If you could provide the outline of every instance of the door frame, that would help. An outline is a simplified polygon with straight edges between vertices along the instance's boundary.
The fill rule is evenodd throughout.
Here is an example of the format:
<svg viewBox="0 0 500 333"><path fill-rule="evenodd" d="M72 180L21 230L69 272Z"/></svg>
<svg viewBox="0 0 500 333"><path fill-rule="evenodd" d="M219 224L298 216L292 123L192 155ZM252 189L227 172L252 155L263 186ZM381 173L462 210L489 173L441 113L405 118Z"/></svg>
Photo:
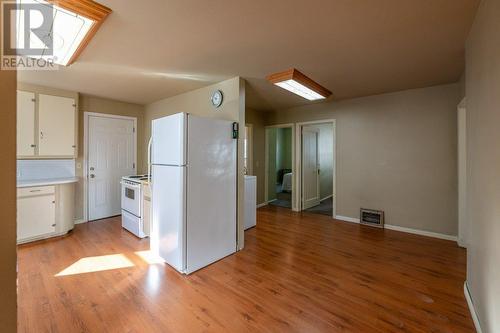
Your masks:
<svg viewBox="0 0 500 333"><path fill-rule="evenodd" d="M333 128L333 134L332 138L333 142L333 182L332 186L333 192L333 201L332 218L336 218L336 208L337 196L336 181L337 159L337 128L335 119L327 119L323 120L300 122L296 123L296 136L295 134L296 141L295 145L296 149L295 172L294 181L296 185L295 188L295 193L294 197L297 204L297 211L303 211L302 200L302 127L309 125L332 124Z"/></svg>
<svg viewBox="0 0 500 333"><path fill-rule="evenodd" d="M117 119L128 120L134 120L134 143L133 147L134 151L134 159L136 174L138 169L137 158L137 117L123 116L110 114L91 112L84 112L84 125L83 148L83 167L83 219L82 223L88 222L89 211L88 202L88 181L89 183L88 174L88 157L89 149L88 145L89 137L88 130L89 132L89 117L97 117Z"/></svg>
<svg viewBox="0 0 500 333"><path fill-rule="evenodd" d="M457 242L460 247L467 248L467 207L466 209L467 194L467 121L466 98L464 98L457 107L457 129L458 155L457 159L458 163L457 167L458 173L458 238Z"/></svg>
<svg viewBox="0 0 500 333"><path fill-rule="evenodd" d="M246 125L245 123L245 128L248 127L248 137L246 138L247 142L247 175L254 175L253 172L253 150L254 152L253 145L253 124L249 123L247 123Z"/></svg>
<svg viewBox="0 0 500 333"><path fill-rule="evenodd" d="M268 149L268 145L269 141L267 129L276 128L291 128L292 134L292 138L291 142L292 146L292 173L296 173L295 164L295 136L296 138L295 131L295 123L287 123L285 124L281 124L265 126L264 131L265 129L265 203L267 204L270 202L268 196L268 188L269 186L268 181L269 162ZM294 193L296 190L296 177L292 177L292 211L298 211L297 204Z"/></svg>

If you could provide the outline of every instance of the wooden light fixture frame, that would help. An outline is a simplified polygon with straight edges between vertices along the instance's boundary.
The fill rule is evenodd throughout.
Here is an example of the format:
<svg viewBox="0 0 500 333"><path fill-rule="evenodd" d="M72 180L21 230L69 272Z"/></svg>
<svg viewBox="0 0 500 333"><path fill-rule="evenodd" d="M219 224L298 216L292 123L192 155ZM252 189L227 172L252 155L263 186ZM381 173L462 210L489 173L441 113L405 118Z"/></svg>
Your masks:
<svg viewBox="0 0 500 333"><path fill-rule="evenodd" d="M112 11L111 9L92 0L45 0L49 3L69 11L73 13L87 18L93 21L93 24L80 44L66 65L68 66L75 62L94 36L106 18Z"/></svg>
<svg viewBox="0 0 500 333"><path fill-rule="evenodd" d="M332 92L326 88L322 86L296 69L292 68L285 71L272 74L266 77L268 81L274 84L285 81L289 80L293 80L301 84L314 91L325 98L331 97Z"/></svg>

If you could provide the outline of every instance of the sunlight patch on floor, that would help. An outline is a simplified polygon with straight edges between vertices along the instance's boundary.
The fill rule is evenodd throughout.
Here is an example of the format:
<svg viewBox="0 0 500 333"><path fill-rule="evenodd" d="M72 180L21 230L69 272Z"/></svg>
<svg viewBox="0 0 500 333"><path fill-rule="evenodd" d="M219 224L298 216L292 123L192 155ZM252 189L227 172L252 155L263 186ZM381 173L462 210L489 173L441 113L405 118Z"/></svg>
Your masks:
<svg viewBox="0 0 500 333"><path fill-rule="evenodd" d="M112 254L114 255L109 255L89 257L83 258L74 263L55 275L56 277L72 275L95 272L117 269L122 268L133 267L134 265L131 261L122 254Z"/></svg>
<svg viewBox="0 0 500 333"><path fill-rule="evenodd" d="M144 250L146 251L138 251L134 253L147 263L150 264L157 264L164 263L164 260L159 257L160 256L155 255L152 251L148 250Z"/></svg>

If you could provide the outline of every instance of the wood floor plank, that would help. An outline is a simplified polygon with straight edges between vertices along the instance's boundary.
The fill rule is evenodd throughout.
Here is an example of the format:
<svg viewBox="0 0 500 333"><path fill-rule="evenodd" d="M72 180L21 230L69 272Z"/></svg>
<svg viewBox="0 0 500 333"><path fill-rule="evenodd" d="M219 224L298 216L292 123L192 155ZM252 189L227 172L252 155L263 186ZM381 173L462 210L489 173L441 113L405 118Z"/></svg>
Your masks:
<svg viewBox="0 0 500 333"><path fill-rule="evenodd" d="M258 209L258 226L245 232L245 249L189 276L182 276L166 264L148 264L135 253L149 249L148 239L140 240L121 228L120 217L79 225L68 236L19 246L18 254L19 278L18 298L19 332L400 332L475 332L462 290L466 272L466 253L453 242L369 227L333 220L327 216L292 212L287 209L271 206ZM81 259L108 255L123 255L133 266L65 276L56 275Z"/></svg>

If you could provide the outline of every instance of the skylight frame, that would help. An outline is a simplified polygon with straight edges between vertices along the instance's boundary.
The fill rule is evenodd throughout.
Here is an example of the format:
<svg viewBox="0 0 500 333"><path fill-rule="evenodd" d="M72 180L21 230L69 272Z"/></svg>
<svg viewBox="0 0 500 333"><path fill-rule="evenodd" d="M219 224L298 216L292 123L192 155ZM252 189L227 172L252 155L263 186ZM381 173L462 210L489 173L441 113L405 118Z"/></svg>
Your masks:
<svg viewBox="0 0 500 333"><path fill-rule="evenodd" d="M106 18L112 11L111 9L96 2L91 0L35 0L38 2L46 3L54 6L55 14L55 23L57 19L57 16L62 14L69 15L82 20L82 24L76 33L69 40L70 44L66 52L62 55L62 59L58 59L54 61L58 65L68 66L74 63L94 36ZM46 55L42 55L41 58L48 59L52 57ZM51 28L51 34L53 31Z"/></svg>
<svg viewBox="0 0 500 333"><path fill-rule="evenodd" d="M279 87L295 94L310 101L315 101L325 99L331 96L332 92L311 79L296 69L292 68L288 70L270 75L267 78L268 81Z"/></svg>

